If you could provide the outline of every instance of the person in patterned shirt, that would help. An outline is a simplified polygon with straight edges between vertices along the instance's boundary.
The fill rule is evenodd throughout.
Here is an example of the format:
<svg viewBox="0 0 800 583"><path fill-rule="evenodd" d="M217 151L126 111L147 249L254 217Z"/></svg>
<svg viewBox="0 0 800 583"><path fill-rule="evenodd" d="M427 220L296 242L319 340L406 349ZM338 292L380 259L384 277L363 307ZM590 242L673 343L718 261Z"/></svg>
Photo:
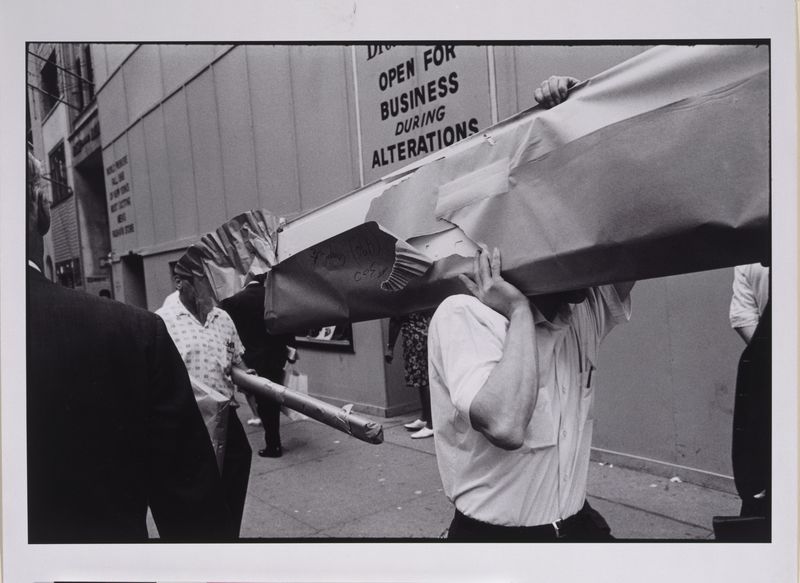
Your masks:
<svg viewBox="0 0 800 583"><path fill-rule="evenodd" d="M198 404L203 397L214 393L217 401L229 399L230 406L224 408L223 415L228 416L218 426L227 428L222 436L210 434L217 450L224 448L221 459L221 472L226 501L235 521L237 534L240 529L249 478L251 450L247 437L235 411L237 405L234 394L235 387L231 377L231 370L235 367L250 371L244 366L242 356L244 351L234 324L229 315L214 305L210 291L202 288L209 285L203 274L188 262L180 261L175 265L173 277L179 301L166 302L156 313L163 319L188 371ZM210 433L212 428L208 418L204 415Z"/></svg>

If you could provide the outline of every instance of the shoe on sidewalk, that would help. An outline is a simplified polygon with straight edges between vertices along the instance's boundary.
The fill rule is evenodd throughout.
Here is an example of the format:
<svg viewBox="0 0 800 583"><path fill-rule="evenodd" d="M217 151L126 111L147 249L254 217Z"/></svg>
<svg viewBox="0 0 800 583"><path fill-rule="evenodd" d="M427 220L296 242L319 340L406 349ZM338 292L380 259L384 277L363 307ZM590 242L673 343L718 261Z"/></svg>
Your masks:
<svg viewBox="0 0 800 583"><path fill-rule="evenodd" d="M246 421L247 425L252 426L259 426L263 423L262 422L259 418L251 418Z"/></svg>
<svg viewBox="0 0 800 583"><path fill-rule="evenodd" d="M278 458L282 456L282 449L280 445L276 447L266 447L258 451L258 455L261 457Z"/></svg>
<svg viewBox="0 0 800 583"><path fill-rule="evenodd" d="M408 431L414 431L419 430L427 426L426 422L420 419L414 421L403 425Z"/></svg>
<svg viewBox="0 0 800 583"><path fill-rule="evenodd" d="M409 436L413 439L421 439L431 437L435 434L432 428L424 427L413 433Z"/></svg>

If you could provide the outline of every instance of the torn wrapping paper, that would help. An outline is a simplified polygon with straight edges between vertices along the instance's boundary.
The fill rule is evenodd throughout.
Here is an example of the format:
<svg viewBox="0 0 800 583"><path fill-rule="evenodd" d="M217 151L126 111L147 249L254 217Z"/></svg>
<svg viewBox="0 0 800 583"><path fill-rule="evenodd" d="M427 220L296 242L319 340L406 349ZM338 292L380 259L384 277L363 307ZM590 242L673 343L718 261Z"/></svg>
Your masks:
<svg viewBox="0 0 800 583"><path fill-rule="evenodd" d="M305 415L368 443L379 444L383 442L383 429L380 424L352 412L352 405L337 407L303 393L290 390L285 387L258 376L249 374L234 367L232 377L235 383L243 390L259 396L264 397Z"/></svg>
<svg viewBox="0 0 800 583"><path fill-rule="evenodd" d="M175 271L178 275L192 276L203 282L198 291L201 296L199 300L215 304L241 290L248 275L253 276L265 273L277 262L276 241L279 224L278 218L263 210L252 210L232 218L213 232L202 236L199 243L190 246L176 264Z"/></svg>
<svg viewBox="0 0 800 583"><path fill-rule="evenodd" d="M611 282L665 276L759 261L769 257L769 89L768 46L731 46L655 47L579 85L564 103L548 111L535 107L287 224L279 236L278 263L268 274L265 316L269 330L277 332L391 316L436 306L445 296L466 292L456 275L470 272L477 241L502 250L504 276L529 296Z"/></svg>

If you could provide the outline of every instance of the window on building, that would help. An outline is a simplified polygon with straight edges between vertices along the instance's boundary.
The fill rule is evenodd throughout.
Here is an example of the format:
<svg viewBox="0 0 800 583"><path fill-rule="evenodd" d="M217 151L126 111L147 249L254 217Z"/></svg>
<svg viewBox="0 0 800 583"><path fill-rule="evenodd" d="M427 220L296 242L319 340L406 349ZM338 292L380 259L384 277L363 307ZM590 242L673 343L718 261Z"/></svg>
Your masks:
<svg viewBox="0 0 800 583"><path fill-rule="evenodd" d="M93 64L91 54L91 48L89 44L83 46L83 76L88 83L86 83L86 98L87 104L94 99L94 79Z"/></svg>
<svg viewBox="0 0 800 583"><path fill-rule="evenodd" d="M62 142L50 151L49 158L49 174L48 179L51 185L52 199L54 205L68 198L70 194L70 190L67 184L66 167L64 147L64 143Z"/></svg>
<svg viewBox="0 0 800 583"><path fill-rule="evenodd" d="M81 112L85 107L85 103L84 94L85 90L84 86L85 84L81 76L82 74L82 62L80 57L74 58L74 70L78 77L76 78L75 99L75 105Z"/></svg>
<svg viewBox="0 0 800 583"><path fill-rule="evenodd" d="M57 63L56 51L54 49L41 70L41 77L42 117L46 116L60 100L61 96Z"/></svg>
<svg viewBox="0 0 800 583"><path fill-rule="evenodd" d="M85 44L78 47L74 60L75 86L75 106L81 111L90 105L94 98L94 77L90 46L91 45Z"/></svg>
<svg viewBox="0 0 800 583"><path fill-rule="evenodd" d="M57 280L62 285L66 287L73 288L82 286L82 280L80 268L80 263L78 258L57 262L55 267Z"/></svg>

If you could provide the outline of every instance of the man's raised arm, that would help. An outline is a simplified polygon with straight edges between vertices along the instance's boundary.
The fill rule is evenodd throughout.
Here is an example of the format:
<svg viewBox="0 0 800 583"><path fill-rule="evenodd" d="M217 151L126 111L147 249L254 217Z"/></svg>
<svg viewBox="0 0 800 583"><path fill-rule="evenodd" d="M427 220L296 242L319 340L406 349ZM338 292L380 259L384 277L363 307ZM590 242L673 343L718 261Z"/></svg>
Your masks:
<svg viewBox="0 0 800 583"><path fill-rule="evenodd" d="M535 327L528 299L516 288L500 276L501 262L499 250L495 248L490 259L488 250L483 244L474 261L473 278L460 276L465 285L476 298L508 319L509 325L504 344L502 356L473 400L469 412L471 425L496 446L509 450L517 449L522 446L526 429L534 410L538 393L538 360L535 343Z"/></svg>

